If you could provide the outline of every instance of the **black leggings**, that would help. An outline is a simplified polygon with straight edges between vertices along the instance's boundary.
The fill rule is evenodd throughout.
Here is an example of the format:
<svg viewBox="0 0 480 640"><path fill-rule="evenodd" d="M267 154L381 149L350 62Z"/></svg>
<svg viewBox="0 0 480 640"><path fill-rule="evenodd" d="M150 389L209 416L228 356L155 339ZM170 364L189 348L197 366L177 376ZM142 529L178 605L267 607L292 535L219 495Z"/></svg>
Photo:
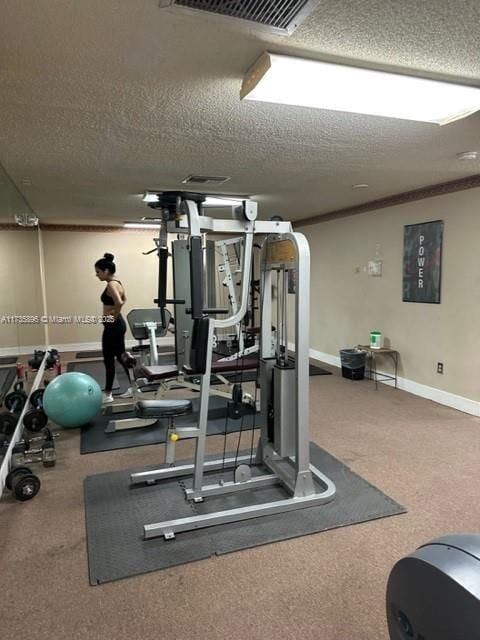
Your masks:
<svg viewBox="0 0 480 640"><path fill-rule="evenodd" d="M106 373L105 392L109 394L112 390L115 373L115 357L124 369L130 382L131 381L129 370L120 357L125 351L125 343L126 323L120 314L115 322L108 322L104 323L104 329L102 337L102 350Z"/></svg>

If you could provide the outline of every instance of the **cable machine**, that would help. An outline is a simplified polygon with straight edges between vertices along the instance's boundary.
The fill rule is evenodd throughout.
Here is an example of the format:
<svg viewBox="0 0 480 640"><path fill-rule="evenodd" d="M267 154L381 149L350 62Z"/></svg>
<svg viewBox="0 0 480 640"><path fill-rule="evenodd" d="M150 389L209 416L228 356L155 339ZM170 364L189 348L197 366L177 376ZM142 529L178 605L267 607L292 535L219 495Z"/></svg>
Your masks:
<svg viewBox="0 0 480 640"><path fill-rule="evenodd" d="M310 262L308 243L302 234L293 232L289 221L257 221L256 203L246 200L234 210L234 217L231 221L203 216L202 205L206 195L177 192L160 193L155 207L161 208L168 232L187 234L189 239L191 307L188 311L194 321L192 344L197 368L201 370L200 407L198 427L174 427L174 415L183 415L189 410L188 401L152 401L137 403L137 414L169 419L169 439L167 445L167 465L157 470L131 474L131 483L151 483L173 477L192 476L191 486L185 488L185 499L199 504L209 497L247 491L280 484L285 492L285 499L252 503L245 506L143 525L145 539L161 536L170 540L179 532L249 519L327 503L335 497L335 484L309 462L309 320ZM250 296L250 278L254 237L258 234L266 235L262 245L261 262L261 342L260 379L261 403L260 436L256 448L245 455L227 453L213 460L206 460L206 444L210 382L215 329L224 329L239 324L246 315ZM243 237L243 252L241 290L237 311L226 318L221 318L228 310L204 307L202 232L229 234ZM287 301L289 272L296 273L295 302L295 334L296 356L294 363L288 360L288 308ZM175 466L175 442L181 437L195 438L195 457L191 464ZM204 474L211 470L233 469L233 478L209 484ZM272 287L275 283L277 288L276 317L276 336L272 337ZM155 367L144 367L146 377L155 380Z"/></svg>

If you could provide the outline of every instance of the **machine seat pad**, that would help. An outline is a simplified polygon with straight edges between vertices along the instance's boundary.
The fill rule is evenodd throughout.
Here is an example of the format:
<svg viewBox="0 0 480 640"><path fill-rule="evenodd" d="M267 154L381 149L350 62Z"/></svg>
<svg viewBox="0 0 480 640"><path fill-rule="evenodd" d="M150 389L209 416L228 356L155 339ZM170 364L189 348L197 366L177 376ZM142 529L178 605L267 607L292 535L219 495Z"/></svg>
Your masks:
<svg viewBox="0 0 480 640"><path fill-rule="evenodd" d="M260 335L261 333L261 327L257 326L255 327L247 327L246 329L246 333L253 335Z"/></svg>
<svg viewBox="0 0 480 640"><path fill-rule="evenodd" d="M140 368L140 377L146 377L149 381L153 381L168 378L177 377L179 371L177 365L145 365Z"/></svg>
<svg viewBox="0 0 480 640"><path fill-rule="evenodd" d="M243 359L241 358L237 360L223 361L216 361L212 362L211 369L211 374L220 373L233 373L237 371L256 369L258 366L258 360L255 358L247 358ZM184 366L185 373L189 375L194 375L195 371L191 368L187 366Z"/></svg>
<svg viewBox="0 0 480 640"><path fill-rule="evenodd" d="M146 400L138 401L135 405L135 413L138 418L170 418L185 415L192 412L192 404L191 400L176 400L170 399L168 400Z"/></svg>

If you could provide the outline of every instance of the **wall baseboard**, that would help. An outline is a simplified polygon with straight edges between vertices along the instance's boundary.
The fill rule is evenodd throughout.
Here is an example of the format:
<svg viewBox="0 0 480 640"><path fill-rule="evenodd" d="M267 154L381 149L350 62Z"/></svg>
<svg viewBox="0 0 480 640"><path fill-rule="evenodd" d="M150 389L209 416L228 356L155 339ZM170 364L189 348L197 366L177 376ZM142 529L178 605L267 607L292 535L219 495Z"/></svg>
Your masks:
<svg viewBox="0 0 480 640"><path fill-rule="evenodd" d="M39 349L44 349L44 346L40 344L35 345L18 347L4 347L0 348L0 357L5 356L30 355L34 356L33 355L34 350Z"/></svg>
<svg viewBox="0 0 480 640"><path fill-rule="evenodd" d="M442 390L425 385L399 376L396 383L398 388L413 394L475 416L480 416L480 402L476 401ZM341 368L341 364L340 357L312 349L310 349L310 357L314 359L336 367ZM292 342L288 344L289 350L295 351L295 346ZM379 383L392 385L391 382L379 380ZM387 372L378 370L379 374Z"/></svg>
<svg viewBox="0 0 480 640"><path fill-rule="evenodd" d="M98 341L94 342L57 344L53 344L48 347L57 349L60 353L65 352L74 352L96 350L101 350L101 342ZM12 347L0 348L0 356L33 355L34 349L40 349L45 350L45 346L40 344L18 347ZM162 346L174 345L173 339L168 337L163 338L158 338L157 343ZM126 347L130 349L138 344L137 340L131 339L125 341Z"/></svg>

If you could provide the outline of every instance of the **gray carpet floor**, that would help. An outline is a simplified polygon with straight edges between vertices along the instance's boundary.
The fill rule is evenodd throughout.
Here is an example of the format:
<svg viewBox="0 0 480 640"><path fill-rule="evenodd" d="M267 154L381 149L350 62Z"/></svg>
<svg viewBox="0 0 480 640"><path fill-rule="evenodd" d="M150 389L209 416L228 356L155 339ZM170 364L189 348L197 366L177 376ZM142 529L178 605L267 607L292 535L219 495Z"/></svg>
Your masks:
<svg viewBox="0 0 480 640"><path fill-rule="evenodd" d="M310 417L311 439L340 460L354 472L408 509L407 513L260 546L94 587L89 585L83 483L87 476L158 464L163 461L163 445L131 448L85 456L79 456L79 429L64 430L56 441L57 465L52 468L35 467L43 486L34 500L21 504L6 494L0 502L0 558L2 582L2 640L16 640L28 633L38 640L73 638L80 640L135 640L245 640L387 640L385 589L390 570L399 558L435 536L457 531L479 531L480 460L480 419L383 385L378 388L369 380L349 381L336 371L334 375L310 377ZM223 437L208 437L208 453L222 453ZM193 442L179 442L179 458L192 457ZM228 449L233 448L237 434L231 434ZM240 447L249 447L248 439Z"/></svg>

